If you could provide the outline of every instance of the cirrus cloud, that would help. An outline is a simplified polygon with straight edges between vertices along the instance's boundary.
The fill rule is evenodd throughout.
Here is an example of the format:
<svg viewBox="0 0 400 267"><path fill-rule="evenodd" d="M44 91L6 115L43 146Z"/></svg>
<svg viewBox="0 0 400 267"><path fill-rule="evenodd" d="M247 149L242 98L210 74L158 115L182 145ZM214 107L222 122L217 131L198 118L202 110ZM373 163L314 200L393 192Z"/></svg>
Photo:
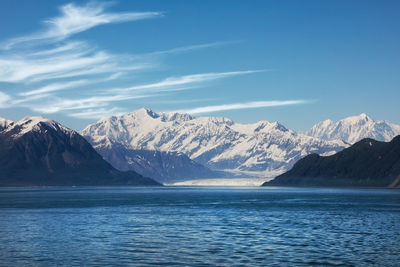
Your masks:
<svg viewBox="0 0 400 267"><path fill-rule="evenodd" d="M10 39L1 46L4 49L10 49L19 44L30 43L37 41L44 41L51 42L63 40L70 36L90 29L97 26L105 24L139 20L152 18L161 16L162 12L126 12L110 13L104 12L105 9L109 4L97 2L91 2L83 6L78 6L72 3L64 5L60 8L61 16L55 17L44 21L46 29L40 32L25 36Z"/></svg>
<svg viewBox="0 0 400 267"><path fill-rule="evenodd" d="M281 101L259 101L240 103L236 103L220 105L206 106L193 108L189 109L175 110L174 112L182 113L195 114L208 113L212 112L232 110L257 108L268 107L285 106L289 105L306 104L311 102L308 100L285 100Z"/></svg>
<svg viewBox="0 0 400 267"><path fill-rule="evenodd" d="M60 7L60 16L44 20L44 28L31 34L10 39L0 43L0 84L11 84L9 91L0 92L0 108L23 107L45 114L62 112L67 116L83 119L91 119L110 114L120 113L124 111L119 105L129 106L124 102L136 99L158 97L159 100L165 95L175 92L204 87L213 81L263 72L267 70L249 70L210 72L171 75L158 80L139 83L135 80L139 71L154 70L163 65L159 62L167 56L199 50L223 46L235 42L214 42L190 45L139 54L120 54L105 50L86 40L69 40L73 35L83 32L100 25L163 17L163 12L154 11L148 12L109 12L105 10L110 4L97 2L91 2L85 5L67 4ZM299 104L304 104L304 100L289 100L287 101L265 101L201 107L179 111L190 113L204 113L225 110L275 106ZM118 81L122 76L123 82Z"/></svg>

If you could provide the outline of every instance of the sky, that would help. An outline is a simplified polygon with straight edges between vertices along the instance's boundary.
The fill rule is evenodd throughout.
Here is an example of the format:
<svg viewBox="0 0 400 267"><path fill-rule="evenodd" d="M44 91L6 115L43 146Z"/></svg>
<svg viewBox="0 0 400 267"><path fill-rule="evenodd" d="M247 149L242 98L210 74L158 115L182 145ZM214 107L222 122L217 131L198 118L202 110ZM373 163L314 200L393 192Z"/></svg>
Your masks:
<svg viewBox="0 0 400 267"><path fill-rule="evenodd" d="M0 117L17 121L26 116L38 115L56 120L73 129L79 130L105 116L124 114L143 107L158 112L176 111L190 113L196 116L223 116L242 123L252 123L260 120L277 121L289 128L303 132L317 122L327 119L337 120L365 112L373 118L400 124L400 1L339 0L335 1L266 1L262 0L196 1L57 1L47 0L31 1L1 0L0 7Z"/></svg>

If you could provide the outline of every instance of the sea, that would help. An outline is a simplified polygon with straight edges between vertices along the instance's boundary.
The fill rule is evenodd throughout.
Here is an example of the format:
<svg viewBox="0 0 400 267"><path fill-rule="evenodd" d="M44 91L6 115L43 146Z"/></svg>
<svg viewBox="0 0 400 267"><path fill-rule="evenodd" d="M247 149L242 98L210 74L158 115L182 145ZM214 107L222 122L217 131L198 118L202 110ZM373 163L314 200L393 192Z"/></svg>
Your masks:
<svg viewBox="0 0 400 267"><path fill-rule="evenodd" d="M47 188L0 188L0 266L242 266L400 266L400 189L340 189L261 187L51 187Z"/></svg>

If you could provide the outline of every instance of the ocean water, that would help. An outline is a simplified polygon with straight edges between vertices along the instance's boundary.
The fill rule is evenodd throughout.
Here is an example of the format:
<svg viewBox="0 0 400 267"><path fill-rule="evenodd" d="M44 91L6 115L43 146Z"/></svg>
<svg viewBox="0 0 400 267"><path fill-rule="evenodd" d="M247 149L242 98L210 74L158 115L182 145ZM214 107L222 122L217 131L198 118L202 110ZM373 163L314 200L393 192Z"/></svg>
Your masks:
<svg viewBox="0 0 400 267"><path fill-rule="evenodd" d="M100 265L129 266L163 265L188 266L350 266L400 266L400 190L352 189L242 188L182 187L146 188L126 187L78 188L14 188L0 189L0 266L61 266L96 266Z"/></svg>

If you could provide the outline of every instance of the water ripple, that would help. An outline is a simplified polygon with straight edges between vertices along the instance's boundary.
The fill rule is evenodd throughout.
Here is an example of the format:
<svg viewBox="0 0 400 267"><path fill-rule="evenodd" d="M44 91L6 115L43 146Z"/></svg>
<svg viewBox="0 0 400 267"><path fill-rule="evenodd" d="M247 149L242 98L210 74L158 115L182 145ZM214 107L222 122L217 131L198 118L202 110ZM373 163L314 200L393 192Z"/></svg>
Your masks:
<svg viewBox="0 0 400 267"><path fill-rule="evenodd" d="M160 265L181 266L252 266L256 265L289 266L396 266L400 259L400 194L398 190L309 189L282 189L196 188L59 188L34 189L0 189L0 266L23 266L27 265L48 266L60 265L77 266L94 266L103 265L126 266Z"/></svg>

